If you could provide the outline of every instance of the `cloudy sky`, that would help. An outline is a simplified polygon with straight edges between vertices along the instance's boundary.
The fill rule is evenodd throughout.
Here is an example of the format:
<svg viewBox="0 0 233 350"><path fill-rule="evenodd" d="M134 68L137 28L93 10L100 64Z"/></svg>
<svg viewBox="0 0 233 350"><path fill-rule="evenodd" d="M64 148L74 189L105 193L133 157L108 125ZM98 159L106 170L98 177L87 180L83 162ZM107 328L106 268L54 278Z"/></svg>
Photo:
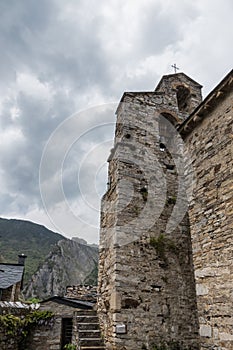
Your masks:
<svg viewBox="0 0 233 350"><path fill-rule="evenodd" d="M204 97L232 68L233 46L233 35L232 24L233 0L101 0L0 0L0 140L1 144L0 163L0 217L28 219L44 225L69 237L80 236L93 243L98 241L99 204L106 187L106 161L112 142L115 116L114 109L124 91L135 90L153 90L163 74L173 73L171 66L175 62L181 70L202 84Z"/></svg>

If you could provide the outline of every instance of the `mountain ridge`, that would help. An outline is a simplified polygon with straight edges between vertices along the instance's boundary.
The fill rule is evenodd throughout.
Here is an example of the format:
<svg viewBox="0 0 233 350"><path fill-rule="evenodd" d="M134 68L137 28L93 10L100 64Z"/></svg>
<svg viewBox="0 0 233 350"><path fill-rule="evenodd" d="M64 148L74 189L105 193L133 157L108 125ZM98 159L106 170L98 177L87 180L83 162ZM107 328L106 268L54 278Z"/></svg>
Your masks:
<svg viewBox="0 0 233 350"><path fill-rule="evenodd" d="M27 257L25 261L25 267L24 284L27 297L31 297L35 295L40 298L56 293L63 294L64 288L68 285L83 283L96 284L97 278L98 245L93 244L88 244L83 238L74 237L70 240L59 233L53 232L42 225L25 220L0 218L0 262L5 263L17 263L19 254L25 254ZM51 271L51 266L54 265L54 260L60 267L60 271L55 270ZM50 286L46 292L41 292L46 287L42 287L45 279ZM53 287L51 287L51 276L53 276ZM35 283L32 283L37 279L38 291ZM69 272L73 268L73 275ZM57 273L63 278L58 278ZM48 276L45 275L47 270Z"/></svg>
<svg viewBox="0 0 233 350"><path fill-rule="evenodd" d="M0 218L0 253L1 261L7 263L18 263L18 254L24 253L27 257L25 264L25 283L29 280L32 274L36 272L38 268L52 248L52 246L60 240L66 240L67 238L60 234L47 229L45 226L31 222L26 220L12 219Z"/></svg>

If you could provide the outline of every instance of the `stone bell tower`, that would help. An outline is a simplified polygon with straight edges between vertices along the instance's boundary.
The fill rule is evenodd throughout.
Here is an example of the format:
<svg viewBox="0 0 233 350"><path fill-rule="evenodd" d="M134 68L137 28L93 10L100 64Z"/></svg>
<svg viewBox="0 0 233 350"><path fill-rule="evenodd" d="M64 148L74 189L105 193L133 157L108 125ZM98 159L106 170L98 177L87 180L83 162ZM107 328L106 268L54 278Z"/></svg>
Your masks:
<svg viewBox="0 0 233 350"><path fill-rule="evenodd" d="M115 350L124 350L151 349L155 346L167 346L173 349L199 349L198 325L189 222L186 214L187 208L186 190L192 187L192 172L187 174L186 165L190 162L176 128L201 102L201 86L183 73L163 76L154 92L125 92L118 106L114 146L109 157L109 172L108 189L102 200L101 217L99 275L99 290L98 311L102 330L108 349Z"/></svg>

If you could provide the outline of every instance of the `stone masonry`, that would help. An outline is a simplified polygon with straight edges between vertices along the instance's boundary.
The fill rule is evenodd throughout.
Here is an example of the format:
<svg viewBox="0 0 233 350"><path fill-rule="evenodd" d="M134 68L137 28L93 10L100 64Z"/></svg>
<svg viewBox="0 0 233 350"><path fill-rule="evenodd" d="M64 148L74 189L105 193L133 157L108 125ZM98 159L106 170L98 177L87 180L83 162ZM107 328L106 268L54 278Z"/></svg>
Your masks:
<svg viewBox="0 0 233 350"><path fill-rule="evenodd" d="M215 89L202 101L201 86L183 73L168 75L163 77L154 92L138 92L124 93L117 110L117 118L114 147L109 158L109 172L108 189L102 200L101 219L98 294L98 312L106 345L109 350L200 349L228 350L233 349L232 269L233 187L232 164L232 127L233 123L232 110L233 72L231 71Z"/></svg>
<svg viewBox="0 0 233 350"><path fill-rule="evenodd" d="M189 220L186 214L187 204L185 189L185 170L181 140L176 129L201 102L201 86L183 74L183 73L164 76L154 92L125 93L117 110L117 121L114 147L109 158L109 188L102 201L99 272L99 291L100 297L98 303L99 316L108 349L121 350L151 349L166 344L171 347L179 349L199 349L198 325Z"/></svg>
<svg viewBox="0 0 233 350"><path fill-rule="evenodd" d="M216 88L207 98L204 104L200 106L181 128L181 132L187 145L192 158L196 181L194 187L193 196L189 210L196 284L197 300L200 328L201 349L214 349L229 350L233 348L233 249L232 245L233 241L233 140L233 76L232 71Z"/></svg>

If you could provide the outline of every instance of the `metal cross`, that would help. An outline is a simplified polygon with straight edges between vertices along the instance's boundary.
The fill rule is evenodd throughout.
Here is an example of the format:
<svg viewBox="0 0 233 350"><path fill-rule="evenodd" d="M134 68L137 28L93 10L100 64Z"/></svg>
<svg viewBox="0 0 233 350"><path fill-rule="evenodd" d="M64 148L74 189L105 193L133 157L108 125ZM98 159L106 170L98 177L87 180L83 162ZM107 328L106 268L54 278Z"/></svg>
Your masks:
<svg viewBox="0 0 233 350"><path fill-rule="evenodd" d="M180 69L176 66L176 62L175 64L170 66L173 68L174 68L174 72L177 73L177 69L178 70Z"/></svg>

